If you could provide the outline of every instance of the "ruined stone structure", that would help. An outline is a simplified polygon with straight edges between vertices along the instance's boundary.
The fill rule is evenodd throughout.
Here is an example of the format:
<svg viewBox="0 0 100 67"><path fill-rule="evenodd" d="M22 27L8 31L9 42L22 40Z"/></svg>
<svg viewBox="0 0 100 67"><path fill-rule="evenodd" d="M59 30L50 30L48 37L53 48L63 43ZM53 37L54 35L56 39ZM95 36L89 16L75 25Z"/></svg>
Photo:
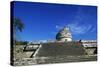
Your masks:
<svg viewBox="0 0 100 67"><path fill-rule="evenodd" d="M17 46L17 48L15 45L14 61L14 65L22 65L23 63L27 65L34 64L52 63L70 62L85 61L96 61L97 59L97 41L95 40L84 40L72 41L72 37L71 32L70 32L68 27L65 27L61 29L60 30L57 34L56 37L56 41L46 41L42 42L44 41L40 42L42 41L34 42L30 42L28 45L24 46L19 46L21 47ZM20 52L17 50L21 50Z"/></svg>
<svg viewBox="0 0 100 67"><path fill-rule="evenodd" d="M81 42L79 41L72 41L72 36L70 31L68 27L62 27L64 28L60 29L56 36L57 41L53 41L47 42L49 41L45 42L41 42L39 46L39 44L38 42L38 45L37 44L33 44L35 45L32 47L32 45L29 47L30 48L25 50L32 50L33 49L34 52L30 54L33 54L29 57L35 57L40 56L44 57L42 56L51 56L64 55L68 55L66 56L71 55L84 55L85 53L88 54L92 54L96 53L97 46L97 42L93 40L88 40L90 41L86 40L81 40ZM37 47L34 46L38 46L38 47ZM33 47L36 47L34 48ZM38 48L36 49L35 48L36 48Z"/></svg>
<svg viewBox="0 0 100 67"><path fill-rule="evenodd" d="M57 41L62 41L64 42L67 41L65 42L72 41L72 37L71 32L70 32L68 27L66 27L62 28L57 34L56 37Z"/></svg>
<svg viewBox="0 0 100 67"><path fill-rule="evenodd" d="M88 55L92 55L97 54L97 41L95 40L83 40L81 41L83 46L84 46L85 50L86 51Z"/></svg>

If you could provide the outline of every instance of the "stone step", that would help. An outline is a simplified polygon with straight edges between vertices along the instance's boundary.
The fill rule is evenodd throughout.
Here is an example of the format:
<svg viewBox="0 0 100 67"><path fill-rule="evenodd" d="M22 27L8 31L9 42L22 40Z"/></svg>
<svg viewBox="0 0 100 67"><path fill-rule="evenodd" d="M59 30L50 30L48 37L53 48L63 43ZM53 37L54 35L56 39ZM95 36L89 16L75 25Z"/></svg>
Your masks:
<svg viewBox="0 0 100 67"><path fill-rule="evenodd" d="M38 51L36 55L34 56L38 57L36 56L40 57L45 56L43 57L53 56L64 55L68 55L66 56L71 55L84 55L85 51L83 45L78 43L79 42L67 42L69 43L65 42L63 43L47 43L41 44L41 46Z"/></svg>

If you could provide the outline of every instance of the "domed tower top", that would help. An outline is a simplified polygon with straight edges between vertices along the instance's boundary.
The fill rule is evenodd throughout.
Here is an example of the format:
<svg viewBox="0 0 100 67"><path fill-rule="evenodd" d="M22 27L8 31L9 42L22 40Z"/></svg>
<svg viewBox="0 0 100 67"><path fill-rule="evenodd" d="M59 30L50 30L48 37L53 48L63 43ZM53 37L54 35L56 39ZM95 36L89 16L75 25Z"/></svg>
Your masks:
<svg viewBox="0 0 100 67"><path fill-rule="evenodd" d="M57 33L56 38L58 41L72 41L72 36L70 30L69 32L69 27L65 27L67 26L64 27Z"/></svg>

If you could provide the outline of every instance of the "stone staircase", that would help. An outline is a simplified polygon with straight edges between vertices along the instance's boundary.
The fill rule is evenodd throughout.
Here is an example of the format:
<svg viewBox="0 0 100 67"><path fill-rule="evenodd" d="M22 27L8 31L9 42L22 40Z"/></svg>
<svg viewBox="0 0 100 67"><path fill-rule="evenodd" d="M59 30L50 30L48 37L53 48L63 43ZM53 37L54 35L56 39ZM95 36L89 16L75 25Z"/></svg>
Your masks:
<svg viewBox="0 0 100 67"><path fill-rule="evenodd" d="M72 56L77 55L75 56L80 55L84 55L85 53L85 52L84 48L82 44L78 42L54 42L52 43L45 43L41 44L41 46L38 51L37 53L36 51L35 57L44 57L57 56L61 56L65 55L68 56Z"/></svg>

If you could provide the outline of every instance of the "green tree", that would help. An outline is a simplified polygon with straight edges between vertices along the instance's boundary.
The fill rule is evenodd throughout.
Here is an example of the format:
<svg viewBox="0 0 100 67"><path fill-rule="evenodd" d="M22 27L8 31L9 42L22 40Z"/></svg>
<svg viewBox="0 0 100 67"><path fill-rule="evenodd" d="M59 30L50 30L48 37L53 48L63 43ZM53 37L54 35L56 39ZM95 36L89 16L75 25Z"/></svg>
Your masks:
<svg viewBox="0 0 100 67"><path fill-rule="evenodd" d="M16 40L18 30L20 32L22 32L23 28L24 30L24 25L20 19L16 18L14 18L13 21L13 29L14 37L13 35L14 41L15 43L17 39Z"/></svg>
<svg viewBox="0 0 100 67"><path fill-rule="evenodd" d="M16 18L14 18L13 23L13 25L14 31L18 31L22 32L23 28L24 30L24 25L20 19Z"/></svg>

